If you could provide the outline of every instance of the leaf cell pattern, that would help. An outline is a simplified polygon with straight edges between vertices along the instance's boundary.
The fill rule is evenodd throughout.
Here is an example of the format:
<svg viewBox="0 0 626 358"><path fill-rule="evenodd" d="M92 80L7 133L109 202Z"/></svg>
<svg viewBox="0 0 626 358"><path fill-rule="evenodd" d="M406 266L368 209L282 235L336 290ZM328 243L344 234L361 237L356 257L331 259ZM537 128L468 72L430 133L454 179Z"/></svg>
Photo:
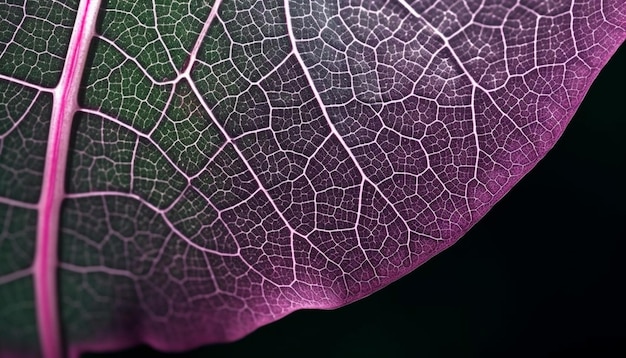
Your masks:
<svg viewBox="0 0 626 358"><path fill-rule="evenodd" d="M184 350L203 344L232 341L299 308L334 308L364 297L404 275L455 242L546 154L558 139L600 69L626 37L626 5L623 0L587 1L416 0L362 1L291 0L98 2L92 6L70 1L8 1L0 5L0 356L55 356L58 352L43 336L41 296L34 287L41 280L34 263L48 241L59 249L50 268L56 280L58 323L67 353L74 357L87 350L113 350L143 342L163 350ZM65 81L81 22L93 21L95 32L82 34L90 52L76 58L84 67L74 88ZM59 225L51 238L41 233L42 216L55 212ZM57 113L59 97L70 92L77 100L68 102L69 122ZM62 172L62 191L49 199L51 171ZM61 159L49 154L56 137L69 143ZM49 201L58 202L58 210L44 209ZM60 125L71 129L54 138Z"/></svg>

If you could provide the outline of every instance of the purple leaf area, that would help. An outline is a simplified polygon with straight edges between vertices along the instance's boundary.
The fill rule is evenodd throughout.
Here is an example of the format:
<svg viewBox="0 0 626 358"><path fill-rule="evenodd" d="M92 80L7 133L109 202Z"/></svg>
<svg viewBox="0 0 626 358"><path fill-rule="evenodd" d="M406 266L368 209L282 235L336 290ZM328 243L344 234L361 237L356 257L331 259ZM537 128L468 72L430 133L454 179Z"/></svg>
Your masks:
<svg viewBox="0 0 626 358"><path fill-rule="evenodd" d="M626 37L626 5L623 0L589 1L390 1L346 2L304 1L126 2L89 0L77 2L0 4L0 226L0 357L76 357L86 351L112 351L143 343L163 351L182 351L202 345L237 340L257 328L302 308L337 308L366 296L407 274L458 240L504 196L556 143L598 73Z"/></svg>

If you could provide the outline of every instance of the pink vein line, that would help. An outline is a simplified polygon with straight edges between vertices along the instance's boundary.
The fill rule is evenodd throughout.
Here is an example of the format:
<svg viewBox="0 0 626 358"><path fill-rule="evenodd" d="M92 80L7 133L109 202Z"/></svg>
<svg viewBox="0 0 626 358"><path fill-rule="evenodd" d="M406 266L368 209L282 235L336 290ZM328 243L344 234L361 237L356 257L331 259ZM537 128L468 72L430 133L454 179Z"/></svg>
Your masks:
<svg viewBox="0 0 626 358"><path fill-rule="evenodd" d="M46 156L41 195L39 203L36 251L33 267L34 290L37 313L37 320L42 356L46 358L59 358L63 355L58 308L57 285L59 224L61 203L64 197L64 180L72 121L77 106L77 95L90 41L94 30L95 18L100 5L98 0L87 0L80 3L76 20L68 48L68 60L64 66L59 84L55 89Z"/></svg>

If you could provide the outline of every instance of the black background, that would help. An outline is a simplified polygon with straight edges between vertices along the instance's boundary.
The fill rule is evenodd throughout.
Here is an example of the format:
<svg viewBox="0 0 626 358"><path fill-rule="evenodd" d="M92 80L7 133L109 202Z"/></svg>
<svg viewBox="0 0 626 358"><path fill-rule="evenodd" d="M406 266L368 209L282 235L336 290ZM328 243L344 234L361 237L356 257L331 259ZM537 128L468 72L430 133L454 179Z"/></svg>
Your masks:
<svg viewBox="0 0 626 358"><path fill-rule="evenodd" d="M106 357L224 357L247 356L300 357L527 357L568 357L577 355L626 357L626 278L626 119L626 46L622 46L598 78L562 138L547 156L459 242L402 279L365 299L334 311L298 311L277 322L261 328L238 342L205 347L182 354L163 354L142 346Z"/></svg>

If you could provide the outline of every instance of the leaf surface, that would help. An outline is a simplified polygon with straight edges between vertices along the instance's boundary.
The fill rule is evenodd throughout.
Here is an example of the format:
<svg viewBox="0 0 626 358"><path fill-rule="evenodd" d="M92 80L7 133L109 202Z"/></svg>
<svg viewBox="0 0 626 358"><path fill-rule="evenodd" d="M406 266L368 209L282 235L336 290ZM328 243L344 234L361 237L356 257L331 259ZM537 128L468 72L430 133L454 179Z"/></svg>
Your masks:
<svg viewBox="0 0 626 358"><path fill-rule="evenodd" d="M76 356L83 351L113 350L144 342L162 350L184 350L204 344L234 340L299 308L336 308L363 297L401 277L458 240L475 223L554 146L597 74L626 36L625 1L430 1L352 2L306 1L126 2L89 0L80 2L0 3L0 214L0 354L11 356Z"/></svg>

